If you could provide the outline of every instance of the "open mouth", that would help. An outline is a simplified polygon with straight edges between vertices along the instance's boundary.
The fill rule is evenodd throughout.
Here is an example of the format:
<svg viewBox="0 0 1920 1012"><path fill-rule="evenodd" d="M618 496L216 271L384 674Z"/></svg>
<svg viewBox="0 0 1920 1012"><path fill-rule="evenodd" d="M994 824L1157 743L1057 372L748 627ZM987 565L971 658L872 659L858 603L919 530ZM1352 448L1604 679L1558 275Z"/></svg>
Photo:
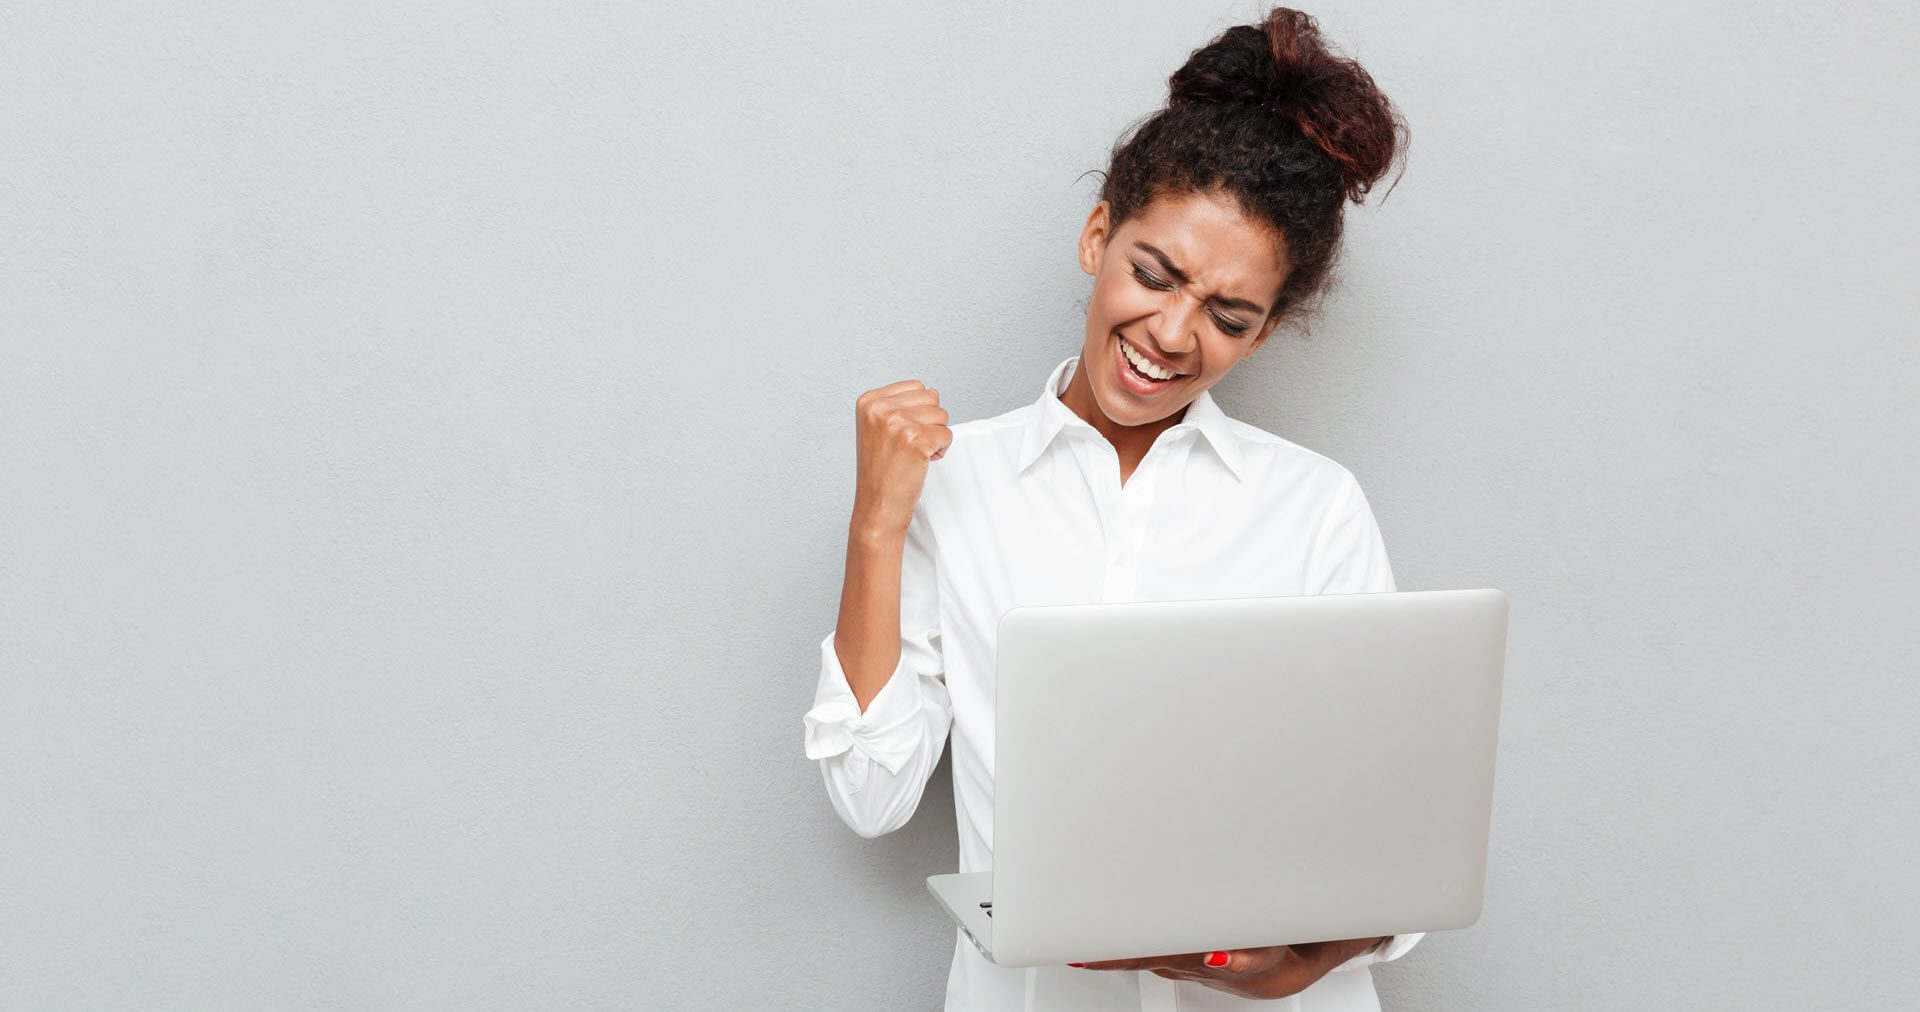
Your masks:
<svg viewBox="0 0 1920 1012"><path fill-rule="evenodd" d="M1178 374L1163 380L1154 378L1141 371L1126 354L1126 349L1131 346L1124 339L1116 335L1115 355L1119 374L1124 386L1143 394L1152 394L1164 389L1182 377Z"/></svg>

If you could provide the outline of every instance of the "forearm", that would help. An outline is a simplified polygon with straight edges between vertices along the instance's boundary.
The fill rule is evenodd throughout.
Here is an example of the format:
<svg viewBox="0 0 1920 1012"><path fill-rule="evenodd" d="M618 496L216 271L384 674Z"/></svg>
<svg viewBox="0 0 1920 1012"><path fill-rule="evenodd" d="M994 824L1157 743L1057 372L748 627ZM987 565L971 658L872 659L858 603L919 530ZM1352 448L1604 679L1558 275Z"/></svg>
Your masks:
<svg viewBox="0 0 1920 1012"><path fill-rule="evenodd" d="M844 578L835 635L835 651L858 706L863 713L897 667L901 656L901 582L906 531L871 522L857 513L849 527Z"/></svg>
<svg viewBox="0 0 1920 1012"><path fill-rule="evenodd" d="M1298 993L1348 963L1362 960L1378 946L1384 944L1392 935L1291 945L1298 958L1283 960L1264 973L1246 975L1240 983L1252 996L1264 998L1286 997Z"/></svg>
<svg viewBox="0 0 1920 1012"><path fill-rule="evenodd" d="M1340 966L1355 957L1372 953L1389 941L1393 936L1375 936L1364 938L1343 940L1323 943L1325 947L1316 953L1317 958L1329 971Z"/></svg>
<svg viewBox="0 0 1920 1012"><path fill-rule="evenodd" d="M1335 965L1330 973L1369 966L1399 958L1412 948L1424 937L1424 933L1403 933L1374 939L1373 943L1360 949Z"/></svg>

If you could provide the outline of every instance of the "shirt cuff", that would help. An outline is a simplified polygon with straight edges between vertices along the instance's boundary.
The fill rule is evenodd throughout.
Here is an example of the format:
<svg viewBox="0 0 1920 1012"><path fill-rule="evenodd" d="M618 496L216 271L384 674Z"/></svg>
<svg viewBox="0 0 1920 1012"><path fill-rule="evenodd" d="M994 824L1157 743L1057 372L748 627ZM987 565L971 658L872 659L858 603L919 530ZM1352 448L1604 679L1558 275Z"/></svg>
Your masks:
<svg viewBox="0 0 1920 1012"><path fill-rule="evenodd" d="M1335 967L1330 972L1338 972L1396 959L1412 948L1424 936L1424 932L1389 936L1387 941L1352 957Z"/></svg>
<svg viewBox="0 0 1920 1012"><path fill-rule="evenodd" d="M822 662L814 707L804 715L806 757L811 760L824 760L845 754L851 793L856 793L866 784L871 762L896 775L914 752L916 724L921 708L917 673L910 670L905 649L891 676L862 713L834 649L835 632L829 632L821 643Z"/></svg>

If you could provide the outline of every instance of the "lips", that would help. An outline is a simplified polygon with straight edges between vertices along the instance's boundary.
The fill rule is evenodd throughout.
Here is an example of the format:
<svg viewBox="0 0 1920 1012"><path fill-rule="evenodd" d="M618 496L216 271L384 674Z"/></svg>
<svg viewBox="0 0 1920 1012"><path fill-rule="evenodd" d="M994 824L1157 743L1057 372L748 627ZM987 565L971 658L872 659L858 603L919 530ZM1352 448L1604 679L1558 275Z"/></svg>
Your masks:
<svg viewBox="0 0 1920 1012"><path fill-rule="evenodd" d="M1145 398L1155 397L1179 383L1181 375L1165 381L1150 380L1136 371L1122 351L1118 340L1115 341L1111 355L1115 364L1116 376L1121 387L1134 395Z"/></svg>
<svg viewBox="0 0 1920 1012"><path fill-rule="evenodd" d="M1166 371L1175 374L1166 381L1184 378L1187 374L1163 360L1154 357L1136 344L1117 336L1117 339L1129 347L1141 358Z"/></svg>

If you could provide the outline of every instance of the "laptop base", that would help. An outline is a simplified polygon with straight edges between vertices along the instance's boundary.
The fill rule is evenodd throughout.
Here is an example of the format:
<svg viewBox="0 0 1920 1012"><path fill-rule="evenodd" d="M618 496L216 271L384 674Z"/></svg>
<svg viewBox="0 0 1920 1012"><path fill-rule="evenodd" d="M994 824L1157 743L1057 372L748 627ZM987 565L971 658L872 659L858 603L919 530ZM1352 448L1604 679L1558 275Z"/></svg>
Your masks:
<svg viewBox="0 0 1920 1012"><path fill-rule="evenodd" d="M978 951L989 960L993 960L991 949L991 918L992 872L958 873L929 876L927 882L929 890L958 925Z"/></svg>

